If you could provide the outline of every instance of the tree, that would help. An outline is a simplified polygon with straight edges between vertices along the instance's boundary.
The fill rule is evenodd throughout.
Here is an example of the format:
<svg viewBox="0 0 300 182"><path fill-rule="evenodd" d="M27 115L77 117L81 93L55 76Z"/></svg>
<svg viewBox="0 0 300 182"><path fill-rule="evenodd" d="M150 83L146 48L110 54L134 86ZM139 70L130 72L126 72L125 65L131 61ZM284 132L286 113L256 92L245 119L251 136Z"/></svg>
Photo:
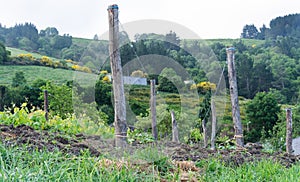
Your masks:
<svg viewBox="0 0 300 182"><path fill-rule="evenodd" d="M7 101L7 98L9 90L8 87L4 86L5 85L0 85L0 111L3 111L6 105L7 104L9 104L5 101Z"/></svg>
<svg viewBox="0 0 300 182"><path fill-rule="evenodd" d="M277 123L278 119L278 115L280 111L280 107L277 102L276 97L273 93L262 92L258 92L260 93L257 93L253 100L248 103L246 109L246 116L248 120L250 123L250 131L248 131L247 130L245 139L251 142L255 142L259 141L262 135L262 131L266 131L266 136L269 137L274 125Z"/></svg>
<svg viewBox="0 0 300 182"><path fill-rule="evenodd" d="M268 31L268 27L267 29L264 23L263 25L260 29L260 31L257 38L263 40L265 40L267 36Z"/></svg>
<svg viewBox="0 0 300 182"><path fill-rule="evenodd" d="M53 37L59 35L59 34L58 30L54 27L48 27L44 30L41 30L39 35L42 37Z"/></svg>
<svg viewBox="0 0 300 182"><path fill-rule="evenodd" d="M236 55L237 75L237 79L238 85L239 95L248 98L253 98L255 94L253 89L252 86L254 80L253 77L254 73L253 72L253 66L254 62L252 58L250 55L243 53L241 53Z"/></svg>
<svg viewBox="0 0 300 182"><path fill-rule="evenodd" d="M146 78L147 76L147 74L140 70L135 70L137 71L133 71L130 76L135 77Z"/></svg>
<svg viewBox="0 0 300 182"><path fill-rule="evenodd" d="M22 71L18 71L17 73L16 71L14 78L12 80L12 87L18 87L26 84L27 81L26 80L23 72Z"/></svg>
<svg viewBox="0 0 300 182"><path fill-rule="evenodd" d="M109 78L106 76L107 72L106 71L102 71L100 74L99 80L96 82L95 89L95 101L97 105L98 110L99 110L107 114L108 116L108 120L109 124L113 123L114 121L114 111L112 102L112 85L107 78Z"/></svg>
<svg viewBox="0 0 300 182"><path fill-rule="evenodd" d="M166 34L165 39L165 43L166 49L175 50L179 51L180 47L179 48L180 41L179 37L177 37L176 33L172 31L170 31L170 32Z"/></svg>
<svg viewBox="0 0 300 182"><path fill-rule="evenodd" d="M0 42L0 64L4 64L3 63L8 61L8 57L10 54L10 52L6 50L5 46Z"/></svg>
<svg viewBox="0 0 300 182"><path fill-rule="evenodd" d="M48 90L49 96L49 107L50 111L53 115L57 115L64 119L68 117L69 115L73 113L72 87L65 85L58 86L60 85L56 85L48 81L46 85L41 87L42 90ZM40 95L43 99L43 92L41 92Z"/></svg>
<svg viewBox="0 0 300 182"><path fill-rule="evenodd" d="M93 40L98 41L99 39L98 35L96 33L93 38Z"/></svg>
<svg viewBox="0 0 300 182"><path fill-rule="evenodd" d="M273 75L270 68L268 67L266 63L262 62L260 63L258 63L254 66L253 73L257 73L254 75L254 79L253 88L256 88L256 90L254 90L254 93L265 91L270 91L268 90L272 87Z"/></svg>
<svg viewBox="0 0 300 182"><path fill-rule="evenodd" d="M258 38L259 33L256 27L252 24L250 25L245 25L243 28L243 32L241 33L241 37L244 38L250 39L254 39Z"/></svg>
<svg viewBox="0 0 300 182"><path fill-rule="evenodd" d="M158 90L161 91L167 92L178 93L178 89L181 89L184 85L184 84L180 76L177 75L175 71L171 68L164 68L160 74L158 78L158 84L159 82Z"/></svg>
<svg viewBox="0 0 300 182"><path fill-rule="evenodd" d="M60 36L58 35L54 36L51 40L51 45L52 45L54 49L56 49L60 50L64 48L69 48L72 44L72 37L66 34L62 35L64 36Z"/></svg>

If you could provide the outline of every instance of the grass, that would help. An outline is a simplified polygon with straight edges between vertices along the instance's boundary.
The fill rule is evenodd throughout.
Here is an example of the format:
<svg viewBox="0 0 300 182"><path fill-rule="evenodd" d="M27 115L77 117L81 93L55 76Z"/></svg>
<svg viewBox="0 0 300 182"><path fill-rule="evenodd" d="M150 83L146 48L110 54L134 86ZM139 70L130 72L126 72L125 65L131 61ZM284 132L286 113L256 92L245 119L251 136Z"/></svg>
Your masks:
<svg viewBox="0 0 300 182"><path fill-rule="evenodd" d="M73 44L77 45L84 48L89 47L87 46L96 40L91 39L81 38L80 38L73 37L72 40ZM99 40L107 43L109 42L106 40Z"/></svg>
<svg viewBox="0 0 300 182"><path fill-rule="evenodd" d="M137 168L130 164L130 156L126 157L121 160L104 158L104 156L98 157L91 157L87 151L82 151L80 157L62 153L58 151L51 152L34 150L28 151L21 147L6 147L0 142L0 181L66 181L157 181L163 179L166 181L179 181L180 177L176 168L169 158L161 155L152 149L143 149L137 152L132 157L137 158L146 162ZM300 165L297 164L289 168L286 168L278 163L269 160L265 160L249 163L245 163L240 166L230 166L215 159L196 161L196 166L201 169L198 173L188 172L199 181L215 182L222 181L234 182L236 181L243 182L262 181L285 182L297 182L299 179Z"/></svg>
<svg viewBox="0 0 300 182"><path fill-rule="evenodd" d="M202 181L208 181L217 182L222 181L233 182L237 181L242 182L265 181L280 182L295 182L299 181L298 175L300 171L300 165L299 163L295 165L290 168L287 168L277 162L274 162L270 160L265 159L265 160L248 163L245 163L238 167L234 166L229 166L223 163L216 160L216 159L212 159L208 161L201 161L197 162L197 166L204 169L206 172L202 177Z"/></svg>
<svg viewBox="0 0 300 182"><path fill-rule="evenodd" d="M16 57L21 54L30 54L35 58L42 58L42 56L45 56L38 53L34 53L23 50L16 48L10 47L6 47L7 50L11 52L11 56L14 57ZM59 59L51 57L49 57L50 59L55 61L59 61Z"/></svg>
<svg viewBox="0 0 300 182"><path fill-rule="evenodd" d="M249 46L256 45L256 46L264 44L265 41L264 40L250 39L206 39L204 40L208 45L212 45L214 43L219 43L217 42L224 44L226 46L233 46L231 45L235 42L241 41L240 40L247 46Z"/></svg>
<svg viewBox="0 0 300 182"><path fill-rule="evenodd" d="M20 71L24 72L24 74L28 84L31 84L34 80L39 79L51 80L55 83L62 84L62 83L66 83L66 81L70 81L75 80L75 81L80 83L82 86L86 86L91 84L95 84L97 79L97 75L80 72L76 72L71 70L60 69L56 69L47 67L37 66L5 66L1 65L0 68L0 85L10 85L12 82L12 80L15 75L15 73Z"/></svg>
<svg viewBox="0 0 300 182"><path fill-rule="evenodd" d="M142 178L148 178L142 173L138 174L132 169L124 167L119 168L113 165L111 169L106 166L102 166L100 162L100 158L90 157L89 152L83 151L81 156L74 156L62 153L58 151L53 152L39 151L27 151L22 148L7 148L0 144L0 180L3 181L64 181L138 181Z"/></svg>

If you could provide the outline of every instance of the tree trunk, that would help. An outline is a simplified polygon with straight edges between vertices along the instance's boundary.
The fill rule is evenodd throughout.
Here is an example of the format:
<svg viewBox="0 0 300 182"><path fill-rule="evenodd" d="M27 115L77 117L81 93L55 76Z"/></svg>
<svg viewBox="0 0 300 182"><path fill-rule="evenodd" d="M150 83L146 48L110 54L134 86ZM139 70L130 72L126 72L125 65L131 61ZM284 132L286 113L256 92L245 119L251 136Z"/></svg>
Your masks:
<svg viewBox="0 0 300 182"><path fill-rule="evenodd" d="M109 27L109 45L110 61L112 74L112 78L114 98L114 107L115 115L114 119L115 133L115 143L116 147L120 147L122 148L126 147L127 143L127 129L126 114L126 110L124 90L123 76L122 71L120 54L119 49L119 29L118 10L118 6L114 4L108 7Z"/></svg>

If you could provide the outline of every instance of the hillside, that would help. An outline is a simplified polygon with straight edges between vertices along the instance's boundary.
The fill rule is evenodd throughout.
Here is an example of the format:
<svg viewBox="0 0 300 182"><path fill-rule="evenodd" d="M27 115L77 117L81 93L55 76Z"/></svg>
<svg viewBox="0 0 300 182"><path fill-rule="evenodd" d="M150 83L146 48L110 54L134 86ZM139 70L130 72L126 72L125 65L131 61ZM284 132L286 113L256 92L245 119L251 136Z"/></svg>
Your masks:
<svg viewBox="0 0 300 182"><path fill-rule="evenodd" d="M71 70L61 69L55 69L47 67L39 66L6 66L0 65L0 85L10 85L12 82L13 77L14 77L16 72L23 72L27 81L28 84L31 84L34 80L39 79L50 80L54 82L54 83L61 84L65 83L69 81L75 80L81 83L87 83L82 85L85 86L90 85L88 84L92 82L96 83L97 75L80 72L76 72Z"/></svg>

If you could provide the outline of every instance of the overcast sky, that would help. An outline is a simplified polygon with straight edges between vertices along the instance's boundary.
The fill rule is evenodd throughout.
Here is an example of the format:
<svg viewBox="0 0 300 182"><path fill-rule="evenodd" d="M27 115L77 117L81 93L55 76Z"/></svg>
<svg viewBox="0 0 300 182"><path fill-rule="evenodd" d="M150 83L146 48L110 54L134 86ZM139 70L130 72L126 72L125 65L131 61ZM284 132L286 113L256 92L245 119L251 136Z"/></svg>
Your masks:
<svg viewBox="0 0 300 182"><path fill-rule="evenodd" d="M120 14L119 17L121 24L126 24L137 20L152 19L165 20L177 23L196 33L200 37L205 39L212 38L239 38L242 31L243 26L247 24L253 24L258 28L264 24L268 27L271 19L289 14L300 13L300 0L254 0L250 1L240 0L150 0L117 0L113 1L109 0L6 0L1 0L0 13L0 23L9 27L13 26L18 23L32 22L40 30L49 27L56 27L61 34L67 33L75 37L93 38L95 34L101 35L108 30L108 26L107 9L108 5L115 3L119 5Z"/></svg>

